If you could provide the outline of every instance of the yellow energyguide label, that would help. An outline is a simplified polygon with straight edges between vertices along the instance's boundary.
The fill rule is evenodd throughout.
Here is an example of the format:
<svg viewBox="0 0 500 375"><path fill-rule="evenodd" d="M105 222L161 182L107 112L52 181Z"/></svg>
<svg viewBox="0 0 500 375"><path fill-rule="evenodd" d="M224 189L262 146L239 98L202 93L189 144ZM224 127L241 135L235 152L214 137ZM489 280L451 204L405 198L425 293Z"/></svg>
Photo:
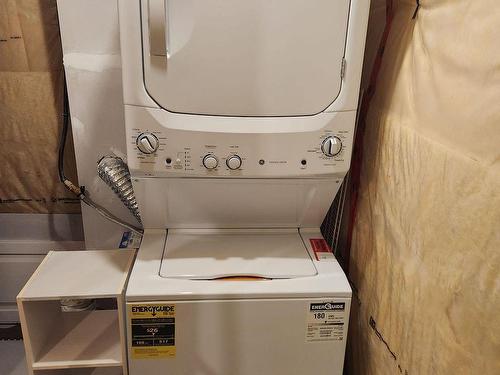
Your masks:
<svg viewBox="0 0 500 375"><path fill-rule="evenodd" d="M175 304L156 304L134 304L128 305L129 324L131 325L131 354L133 359L145 359L172 358L176 356L175 335Z"/></svg>

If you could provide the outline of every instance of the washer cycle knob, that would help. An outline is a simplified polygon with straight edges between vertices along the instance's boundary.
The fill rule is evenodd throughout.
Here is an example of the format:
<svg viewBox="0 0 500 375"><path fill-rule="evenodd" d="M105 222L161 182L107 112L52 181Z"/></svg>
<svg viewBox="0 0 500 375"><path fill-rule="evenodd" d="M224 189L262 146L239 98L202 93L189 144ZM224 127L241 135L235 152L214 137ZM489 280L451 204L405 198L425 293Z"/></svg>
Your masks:
<svg viewBox="0 0 500 375"><path fill-rule="evenodd" d="M207 154L203 159L203 163L204 167L210 170L217 168L218 164L218 160L216 156L212 154Z"/></svg>
<svg viewBox="0 0 500 375"><path fill-rule="evenodd" d="M241 158L237 155L233 155L229 157L228 157L226 161L226 164L228 168L232 170L236 170L240 168L242 164L242 162Z"/></svg>
<svg viewBox="0 0 500 375"><path fill-rule="evenodd" d="M150 133L143 133L138 136L136 143L137 147L142 153L147 154L152 154L156 152L158 150L159 144L158 138L154 135Z"/></svg>
<svg viewBox="0 0 500 375"><path fill-rule="evenodd" d="M336 136L327 136L329 137L325 138L321 146L321 149L324 155L328 157L333 157L340 153L342 149L342 143L341 139Z"/></svg>

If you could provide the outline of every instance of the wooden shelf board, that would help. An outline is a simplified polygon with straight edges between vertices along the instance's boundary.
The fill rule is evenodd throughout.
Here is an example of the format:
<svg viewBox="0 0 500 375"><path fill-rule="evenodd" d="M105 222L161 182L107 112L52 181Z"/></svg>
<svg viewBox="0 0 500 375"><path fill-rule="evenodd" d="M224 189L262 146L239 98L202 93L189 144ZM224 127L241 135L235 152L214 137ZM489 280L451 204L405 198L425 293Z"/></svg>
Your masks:
<svg viewBox="0 0 500 375"><path fill-rule="evenodd" d="M123 365L118 318L117 310L103 310L101 311L79 312L64 313L60 323L58 322L48 342L44 346L38 359L33 364L33 369L51 369L81 367L107 367Z"/></svg>
<svg viewBox="0 0 500 375"><path fill-rule="evenodd" d="M84 251L50 252L19 294L18 299L22 301L37 300L46 300L71 297L90 298L121 295L135 252L134 250L99 250L97 251Z"/></svg>
<svg viewBox="0 0 500 375"><path fill-rule="evenodd" d="M121 367L124 365L120 362L117 362L113 360L76 360L70 361L64 360L66 361L57 361L47 362L49 361L40 362L40 361L33 364L33 369L36 370L66 369L73 368L87 368L110 367Z"/></svg>
<svg viewBox="0 0 500 375"><path fill-rule="evenodd" d="M82 367L78 368L74 367L75 368L51 369L34 369L34 374L39 375L124 375L123 368L119 367Z"/></svg>

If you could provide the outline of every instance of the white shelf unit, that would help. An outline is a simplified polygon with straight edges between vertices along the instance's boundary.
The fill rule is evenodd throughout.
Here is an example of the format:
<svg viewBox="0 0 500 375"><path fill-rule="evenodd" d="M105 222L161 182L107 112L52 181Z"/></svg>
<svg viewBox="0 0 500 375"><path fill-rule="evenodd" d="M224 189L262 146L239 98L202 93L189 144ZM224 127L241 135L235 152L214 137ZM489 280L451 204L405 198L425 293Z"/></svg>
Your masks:
<svg viewBox="0 0 500 375"><path fill-rule="evenodd" d="M135 256L135 250L104 250L102 251L88 251L50 252L42 262L17 297L26 353L28 370L31 375L127 375L126 350L124 319L124 291L129 272ZM60 301L64 298L87 299L97 300L97 308L89 311L69 312L62 312Z"/></svg>

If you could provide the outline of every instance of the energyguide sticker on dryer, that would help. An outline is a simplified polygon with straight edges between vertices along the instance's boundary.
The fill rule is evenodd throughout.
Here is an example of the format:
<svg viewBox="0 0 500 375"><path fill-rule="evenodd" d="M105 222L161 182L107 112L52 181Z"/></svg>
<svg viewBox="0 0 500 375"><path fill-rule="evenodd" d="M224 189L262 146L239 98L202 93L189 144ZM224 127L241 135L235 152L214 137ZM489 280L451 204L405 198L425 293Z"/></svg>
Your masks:
<svg viewBox="0 0 500 375"><path fill-rule="evenodd" d="M325 301L327 302L313 302L309 304L309 308L307 312L306 325L306 342L341 341L345 339L346 328L345 325L346 316L345 312L346 306L345 302Z"/></svg>
<svg viewBox="0 0 500 375"><path fill-rule="evenodd" d="M176 353L175 338L175 304L134 304L128 306L129 322L131 326L131 354L134 359L151 359L175 357Z"/></svg>

